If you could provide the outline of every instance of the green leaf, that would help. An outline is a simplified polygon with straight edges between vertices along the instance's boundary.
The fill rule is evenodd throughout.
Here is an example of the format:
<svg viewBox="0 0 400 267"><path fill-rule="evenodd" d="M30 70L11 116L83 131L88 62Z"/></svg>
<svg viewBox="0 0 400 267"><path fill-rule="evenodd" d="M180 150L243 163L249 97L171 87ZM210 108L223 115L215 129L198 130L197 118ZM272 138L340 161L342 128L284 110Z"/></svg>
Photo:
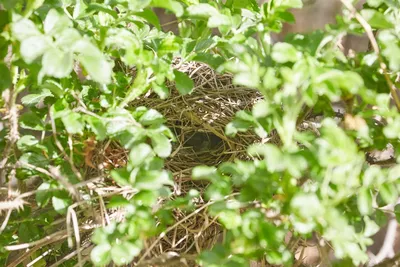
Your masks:
<svg viewBox="0 0 400 267"><path fill-rule="evenodd" d="M160 84L152 83L152 88L155 93L162 99L164 99L168 98L169 94L169 88L164 84Z"/></svg>
<svg viewBox="0 0 400 267"><path fill-rule="evenodd" d="M396 188L395 184L392 184L386 183L381 185L379 192L382 198L386 203L387 204L392 204L396 202L398 197L398 192Z"/></svg>
<svg viewBox="0 0 400 267"><path fill-rule="evenodd" d="M242 222L241 217L237 212L230 210L226 210L228 211L223 211L218 214L218 218L220 222L224 225L226 229L233 229L238 228L241 224Z"/></svg>
<svg viewBox="0 0 400 267"><path fill-rule="evenodd" d="M76 42L72 48L74 52L78 53L77 57L80 62L93 80L100 83L107 84L111 82L112 66L106 59L99 49L87 40L83 39Z"/></svg>
<svg viewBox="0 0 400 267"><path fill-rule="evenodd" d="M36 59L44 54L46 50L50 47L50 40L46 37L42 35L38 35L40 36L33 36L23 40L20 47L20 52L25 62L30 63L31 63Z"/></svg>
<svg viewBox="0 0 400 267"><path fill-rule="evenodd" d="M170 141L165 135L157 133L154 133L149 136L151 138L152 144L154 151L159 157L164 158L168 157L170 155L172 148Z"/></svg>
<svg viewBox="0 0 400 267"><path fill-rule="evenodd" d="M65 53L58 49L51 49L44 53L42 60L42 68L39 74L39 77L42 77L46 75L51 76L57 78L63 78L69 75L73 69L73 57L72 52L65 52ZM41 80L41 78L38 79Z"/></svg>
<svg viewBox="0 0 400 267"><path fill-rule="evenodd" d="M194 83L192 79L187 75L177 70L174 70L174 71L176 86L177 89L181 95L185 95L189 93L193 90L194 86Z"/></svg>
<svg viewBox="0 0 400 267"><path fill-rule="evenodd" d="M52 204L56 212L60 214L65 214L67 210L67 209L71 204L72 203L71 199L67 198L60 198L56 196L53 196L52 199Z"/></svg>
<svg viewBox="0 0 400 267"><path fill-rule="evenodd" d="M163 170L159 171L158 170L156 171L144 171L137 176L136 179L135 184L134 184L137 189L142 190L157 190L161 188L165 185L173 185L172 177L171 176L167 171Z"/></svg>
<svg viewBox="0 0 400 267"><path fill-rule="evenodd" d="M372 195L369 189L365 188L362 188L359 193L357 197L357 202L358 208L361 214L363 215L367 215L371 214L373 210L372 201Z"/></svg>
<svg viewBox="0 0 400 267"><path fill-rule="evenodd" d="M324 208L321 204L319 198L314 194L299 193L295 195L291 201L291 205L292 209L298 213L302 218L310 218L314 217L319 216L324 213L323 212Z"/></svg>
<svg viewBox="0 0 400 267"><path fill-rule="evenodd" d="M216 69L220 66L225 62L223 58L220 56L215 54L203 53L198 53L192 60L194 61L206 63L206 64L215 69Z"/></svg>
<svg viewBox="0 0 400 267"><path fill-rule="evenodd" d="M153 109L150 109L144 113L140 118L139 122L143 125L145 126L161 124L161 123L165 122L165 120L162 114L157 111Z"/></svg>
<svg viewBox="0 0 400 267"><path fill-rule="evenodd" d="M386 58L388 60L390 69L395 71L399 71L400 69L400 48L396 43L391 41L391 42L384 44L387 46L383 49L382 53Z"/></svg>
<svg viewBox="0 0 400 267"><path fill-rule="evenodd" d="M79 113L71 112L66 115L62 117L61 118L62 122L63 122L66 129L68 133L73 134L82 134L83 132L84 124L83 124L81 115Z"/></svg>
<svg viewBox="0 0 400 267"><path fill-rule="evenodd" d="M19 159L20 162L24 164L24 163L36 166L37 167L46 167L47 163L48 165L48 160L44 155L32 152L27 152L23 154L22 154L20 158Z"/></svg>
<svg viewBox="0 0 400 267"><path fill-rule="evenodd" d="M107 136L107 130L104 122L100 119L96 117L90 116L85 116L85 120L89 125L91 129L96 135L97 140L101 140L100 141L104 140Z"/></svg>
<svg viewBox="0 0 400 267"><path fill-rule="evenodd" d="M142 143L132 148L129 155L130 155L130 161L133 165L134 166L139 166L152 154L152 150L150 146L148 144Z"/></svg>
<svg viewBox="0 0 400 267"><path fill-rule="evenodd" d="M373 28L382 29L392 28L393 26L393 24L389 21L386 18L384 14L378 11L371 9L362 9L360 13L364 18Z"/></svg>
<svg viewBox="0 0 400 267"><path fill-rule="evenodd" d="M182 6L179 2L172 0L152 0L151 5L155 7L158 7L163 8L172 11L178 17L182 16L184 11L183 7Z"/></svg>
<svg viewBox="0 0 400 267"><path fill-rule="evenodd" d="M386 0L367 0L368 5L372 7L379 7L383 2L384 4Z"/></svg>
<svg viewBox="0 0 400 267"><path fill-rule="evenodd" d="M149 9L146 9L141 12L134 13L136 14L134 15L141 17L145 19L151 24L157 28L159 30L161 30L161 27L160 22L158 17L153 10Z"/></svg>
<svg viewBox="0 0 400 267"><path fill-rule="evenodd" d="M30 37L42 35L40 31L38 30L33 22L28 19L23 18L13 23L11 27L13 36L19 40L20 41L21 41L25 40Z"/></svg>
<svg viewBox="0 0 400 267"><path fill-rule="evenodd" d="M187 12L189 13L189 16L199 18L208 18L212 16L220 15L219 11L214 7L209 4L203 3L199 3L201 4L192 5L187 8Z"/></svg>
<svg viewBox="0 0 400 267"><path fill-rule="evenodd" d="M207 27L212 28L218 27L221 26L230 26L231 24L231 20L229 16L221 14L220 14L212 16L208 20Z"/></svg>
<svg viewBox="0 0 400 267"><path fill-rule="evenodd" d="M44 30L47 35L49 35L53 36L60 33L65 29L73 26L72 22L67 16L63 14L59 14L55 9L51 9L48 13L45 19L43 26Z"/></svg>
<svg viewBox="0 0 400 267"><path fill-rule="evenodd" d="M82 39L82 37L78 31L76 29L72 28L68 28L64 30L58 35L55 43L58 47L63 49L64 51L68 51L72 48L75 43Z"/></svg>
<svg viewBox="0 0 400 267"><path fill-rule="evenodd" d="M112 16L113 18L118 19L118 13L114 10L110 8L104 4L94 3L90 3L87 8L86 11L86 12L99 11L104 12Z"/></svg>
<svg viewBox="0 0 400 267"><path fill-rule="evenodd" d="M37 145L39 142L34 136L30 135L23 135L17 142L17 146L19 150L24 151L33 146Z"/></svg>
<svg viewBox="0 0 400 267"><path fill-rule="evenodd" d="M217 174L217 170L215 167L201 166L196 166L192 171L192 178L195 179L209 179L213 178Z"/></svg>
<svg viewBox="0 0 400 267"><path fill-rule="evenodd" d="M107 203L107 208L118 208L123 207L129 204L130 204L129 200L128 200L124 197L120 195L115 195L117 196L112 196L108 204Z"/></svg>
<svg viewBox="0 0 400 267"><path fill-rule="evenodd" d="M273 3L277 6L287 8L302 8L303 6L303 4L302 0L277 0Z"/></svg>
<svg viewBox="0 0 400 267"><path fill-rule="evenodd" d="M251 156L260 157L258 156L263 156L267 167L270 172L274 172L281 171L285 170L286 166L284 158L284 156L280 150L279 148L274 145L270 144L255 144L248 147L248 152Z"/></svg>
<svg viewBox="0 0 400 267"><path fill-rule="evenodd" d="M92 249L91 254L91 259L95 266L105 266L109 264L111 260L111 245L107 243L103 243L99 245L98 245Z"/></svg>
<svg viewBox="0 0 400 267"><path fill-rule="evenodd" d="M141 249L141 248L134 244L128 241L120 241L120 243L117 243L112 246L111 251L111 257L113 261L116 265L125 265L129 263L140 253Z"/></svg>
<svg viewBox="0 0 400 267"><path fill-rule="evenodd" d="M29 94L25 96L21 99L22 104L29 106L33 106L38 104L39 103L43 102L45 98L53 96L53 95L50 90L46 89L42 89L38 94Z"/></svg>
<svg viewBox="0 0 400 267"><path fill-rule="evenodd" d="M50 184L45 182L38 187L36 194L36 201L39 206L42 207L46 206L49 202L52 196L52 192L49 191L50 187Z"/></svg>
<svg viewBox="0 0 400 267"><path fill-rule="evenodd" d="M19 120L21 128L26 129L42 131L45 129L43 122L40 117L38 117L35 113L31 112L26 112L21 115Z"/></svg>
<svg viewBox="0 0 400 267"><path fill-rule="evenodd" d="M271 56L273 60L277 62L278 63L294 62L296 61L300 58L300 54L299 53L293 45L286 43L278 43L273 46L273 47Z"/></svg>
<svg viewBox="0 0 400 267"><path fill-rule="evenodd" d="M6 89L10 87L12 83L12 80L10 71L6 65L2 62L0 62L0 92L1 92Z"/></svg>
<svg viewBox="0 0 400 267"><path fill-rule="evenodd" d="M122 168L118 169L115 169L110 172L112 178L121 186L125 186L130 185L130 172L128 172L126 168Z"/></svg>

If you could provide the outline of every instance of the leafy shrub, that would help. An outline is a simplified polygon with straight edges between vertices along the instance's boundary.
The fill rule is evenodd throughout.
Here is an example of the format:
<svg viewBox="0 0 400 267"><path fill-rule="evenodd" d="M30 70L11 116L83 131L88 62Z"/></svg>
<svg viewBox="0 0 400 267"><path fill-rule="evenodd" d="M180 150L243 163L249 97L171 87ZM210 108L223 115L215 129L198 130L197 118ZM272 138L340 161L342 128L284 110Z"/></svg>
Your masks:
<svg viewBox="0 0 400 267"><path fill-rule="evenodd" d="M285 42L273 42L272 34L281 32L283 23L295 21L289 9L302 7L302 0L271 0L259 6L254 0L203 1L193 0L115 0L111 1L67 0L0 0L0 90L2 94L0 140L0 180L2 184L0 211L4 215L0 230L1 264L24 265L30 262L39 266L84 264L105 265L111 262L122 266L133 261L144 266L154 264L149 257L153 248L175 227L201 211L218 220L224 229L224 238L218 245L197 255L171 254L172 259L196 260L203 266L247 266L251 260L265 260L271 264L294 265L295 243L314 235L332 247L339 264L347 262L357 265L369 261L365 250L373 243L371 238L384 224L384 212L397 215L398 207L391 209L399 197L400 103L396 88L399 84L400 52L398 27L400 6L398 1L368 0L361 11L357 11L350 0L342 0L345 9L335 25L328 25L324 31L286 36ZM214 166L197 166L192 173L192 179L209 181L204 196L193 189L181 196L172 193L174 175L164 167L164 160L170 156L175 136L165 124L167 119L153 107L131 106L132 101L152 92L162 99L168 99L171 88L165 85L172 81L180 95L190 94L195 89L192 79L173 64L178 57L182 62L196 61L204 63L221 73L232 73L234 84L258 90L264 98L247 111L240 111L224 129L228 138L250 130L264 141L247 147L248 159L237 159ZM89 175L88 170L98 168L91 163L94 152L107 142L116 142L128 150L128 161L118 168L103 171L100 179ZM360 53L348 53L339 45L344 36L365 34L369 37L371 49ZM179 24L179 34L163 32L154 7L162 8L175 15ZM393 157L383 162L376 160L371 152L387 147L393 150ZM338 115L330 103L344 103L344 110ZM181 221L174 221L174 212L180 210L186 215ZM279 144L267 143L272 134L279 136ZM292 236L290 244L284 241L290 231ZM106 183L103 188L92 184L100 182ZM30 185L34 178L40 185ZM318 115L324 119L311 121ZM206 201L199 206L198 198ZM90 259L84 252L90 250ZM117 220L118 212L124 212Z"/></svg>

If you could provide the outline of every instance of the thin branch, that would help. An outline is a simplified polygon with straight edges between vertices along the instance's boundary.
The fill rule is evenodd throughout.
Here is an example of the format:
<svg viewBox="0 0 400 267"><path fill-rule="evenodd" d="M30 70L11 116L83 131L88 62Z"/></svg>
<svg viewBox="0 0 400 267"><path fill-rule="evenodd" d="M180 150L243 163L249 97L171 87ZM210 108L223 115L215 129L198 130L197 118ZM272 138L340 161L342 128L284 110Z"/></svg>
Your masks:
<svg viewBox="0 0 400 267"><path fill-rule="evenodd" d="M70 165L72 169L72 170L79 180L82 181L83 179L82 175L76 167L74 163L72 158L70 158L64 149L57 137L57 131L55 121L51 113L50 108L49 109L49 113L48 115L50 119L52 130L53 138L57 147L61 152L65 158L66 158Z"/></svg>
<svg viewBox="0 0 400 267"><path fill-rule="evenodd" d="M361 25L364 29L370 41L370 43L374 51L378 58L383 75L390 90L392 98L393 98L396 106L400 112L400 100L397 94L397 89L392 81L389 76L387 67L381 55L379 46L371 26L368 23L360 14L357 10L352 4L349 0L340 0L345 6L352 14L354 17Z"/></svg>

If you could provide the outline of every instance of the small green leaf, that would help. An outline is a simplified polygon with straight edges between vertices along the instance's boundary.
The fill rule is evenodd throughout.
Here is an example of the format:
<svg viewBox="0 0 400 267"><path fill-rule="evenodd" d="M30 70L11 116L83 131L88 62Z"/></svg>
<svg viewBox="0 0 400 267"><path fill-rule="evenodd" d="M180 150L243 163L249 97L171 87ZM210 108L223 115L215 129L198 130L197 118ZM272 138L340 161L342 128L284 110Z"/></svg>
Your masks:
<svg viewBox="0 0 400 267"><path fill-rule="evenodd" d="M53 95L50 90L46 89L44 89L40 92L36 94L29 94L25 96L21 99L22 104L29 106L33 106L38 104L39 103L43 102L45 98L53 96Z"/></svg>
<svg viewBox="0 0 400 267"><path fill-rule="evenodd" d="M361 214L363 215L367 215L371 214L373 210L372 203L372 196L369 189L365 188L361 189L357 197L357 202L358 208Z"/></svg>
<svg viewBox="0 0 400 267"><path fill-rule="evenodd" d="M53 196L52 199L52 204L56 212L60 214L65 214L67 210L67 208L71 205L72 201L68 198L60 198L56 196Z"/></svg>
<svg viewBox="0 0 400 267"><path fill-rule="evenodd" d="M46 37L42 35L38 35L40 36L33 36L23 40L20 47L20 52L25 62L29 63L28 64L33 62L34 60L43 55L50 45L50 40Z"/></svg>
<svg viewBox="0 0 400 267"><path fill-rule="evenodd" d="M205 63L216 70L219 66L220 66L225 62L223 58L223 57L220 56L215 54L203 53L199 53L191 60Z"/></svg>
<svg viewBox="0 0 400 267"><path fill-rule="evenodd" d="M117 243L112 246L111 251L111 257L113 261L116 265L125 265L131 262L134 258L136 256L140 253L141 249L136 245L128 241L122 241L121 243Z"/></svg>
<svg viewBox="0 0 400 267"><path fill-rule="evenodd" d="M38 187L36 194L36 201L39 206L42 207L46 206L49 202L52 196L52 194L49 190L50 188L50 184L45 182Z"/></svg>
<svg viewBox="0 0 400 267"><path fill-rule="evenodd" d="M161 188L165 185L173 185L172 177L171 176L167 171L163 170L160 171L156 170L158 171L145 171L139 174L136 178L135 184L134 184L137 189L142 190L157 190Z"/></svg>
<svg viewBox="0 0 400 267"><path fill-rule="evenodd" d="M97 266L105 266L109 264L111 260L111 245L107 243L103 243L99 245L95 246L91 252L91 259L93 263Z"/></svg>
<svg viewBox="0 0 400 267"><path fill-rule="evenodd" d="M51 9L48 13L45 19L43 26L45 33L52 36L60 33L65 29L73 26L72 22L67 16L63 14L59 14L55 9Z"/></svg>
<svg viewBox="0 0 400 267"><path fill-rule="evenodd" d="M114 10L110 8L104 4L94 3L90 3L86 10L86 12L99 11L104 12L112 16L113 18L118 19L118 13Z"/></svg>
<svg viewBox="0 0 400 267"><path fill-rule="evenodd" d="M391 204L395 203L398 197L398 192L395 185L393 184L386 183L381 185L379 192L382 198L385 202L387 204Z"/></svg>
<svg viewBox="0 0 400 267"><path fill-rule="evenodd" d="M150 146L148 144L142 143L132 148L129 155L130 155L130 159L131 163L135 166L139 166L152 154L152 150Z"/></svg>
<svg viewBox="0 0 400 267"><path fill-rule="evenodd" d="M42 62L42 68L39 74L39 80L46 75L51 76L55 78L63 78L69 75L73 68L73 58L71 52L65 52L65 53L58 49L50 49L43 55Z"/></svg>
<svg viewBox="0 0 400 267"><path fill-rule="evenodd" d="M393 24L387 20L384 14L378 11L371 9L362 9L360 13L365 19L373 28L382 29L392 28L393 26Z"/></svg>
<svg viewBox="0 0 400 267"><path fill-rule="evenodd" d="M271 57L272 55L272 59L278 63L294 62L298 60L300 56L299 52L296 49L293 45L286 43L278 43L273 46Z"/></svg>
<svg viewBox="0 0 400 267"><path fill-rule="evenodd" d="M192 171L192 178L195 179L209 179L215 177L216 173L217 175L217 170L215 167L201 166L196 166Z"/></svg>
<svg viewBox="0 0 400 267"><path fill-rule="evenodd" d="M96 134L97 140L101 140L100 141L104 140L107 136L107 130L105 125L103 121L100 119L96 117L90 116L85 116L85 119L86 121L89 125L92 131Z"/></svg>
<svg viewBox="0 0 400 267"><path fill-rule="evenodd" d="M174 71L176 86L177 89L181 95L185 95L189 93L193 90L194 86L194 83L192 79L190 79L188 75L177 70L174 70Z"/></svg>
<svg viewBox="0 0 400 267"><path fill-rule="evenodd" d="M20 116L20 124L21 128L33 130L43 131L45 128L43 124L43 122L40 117L38 117L35 113L31 112L26 112Z"/></svg>
<svg viewBox="0 0 400 267"><path fill-rule="evenodd" d="M178 17L182 16L184 11L183 7L182 6L179 2L172 0L152 0L151 5L155 7L158 7L163 8L172 11Z"/></svg>
<svg viewBox="0 0 400 267"><path fill-rule="evenodd" d="M33 22L28 19L23 18L13 23L11 27L13 35L20 41L26 40L28 38L33 36L37 36L42 35L40 31L38 30Z"/></svg>
<svg viewBox="0 0 400 267"><path fill-rule="evenodd" d="M36 166L37 167L46 167L47 163L48 165L48 160L44 155L32 152L27 152L23 154L22 154L20 158L19 159L20 162L24 164L24 163Z"/></svg>
<svg viewBox="0 0 400 267"><path fill-rule="evenodd" d="M117 196L112 196L107 206L107 208L118 208L123 207L129 204L131 202L124 197L120 195L115 195Z"/></svg>
<svg viewBox="0 0 400 267"><path fill-rule="evenodd" d="M79 113L71 112L66 115L62 117L61 118L62 122L63 122L66 129L68 133L73 134L82 134L83 132L84 124L83 124L81 115Z"/></svg>
<svg viewBox="0 0 400 267"><path fill-rule="evenodd" d="M386 58L388 60L390 69L395 71L399 71L400 69L400 47L393 41L389 41L391 42L386 43L386 47L383 49L382 53Z"/></svg>
<svg viewBox="0 0 400 267"><path fill-rule="evenodd" d="M11 86L12 82L10 70L8 68L3 62L0 62L0 92L1 92L5 89L9 88Z"/></svg>
<svg viewBox="0 0 400 267"><path fill-rule="evenodd" d="M97 47L85 39L77 41L74 45L72 49L77 53L78 53L77 57L88 73L93 80L100 83L107 84L111 82L112 67L111 63L108 62L104 56Z"/></svg>
<svg viewBox="0 0 400 267"><path fill-rule="evenodd" d="M291 201L291 206L294 211L298 212L299 215L303 218L309 218L307 219L323 214L324 207L322 206L318 197L314 194L297 193L299 194L295 195Z"/></svg>
<svg viewBox="0 0 400 267"><path fill-rule="evenodd" d="M130 172L128 172L126 168L122 168L118 169L115 169L110 172L112 178L121 186L131 185L130 184Z"/></svg>
<svg viewBox="0 0 400 267"><path fill-rule="evenodd" d="M234 229L240 226L241 226L242 221L241 217L236 211L230 210L225 210L227 211L223 211L218 214L218 217L221 222L225 227L227 229Z"/></svg>
<svg viewBox="0 0 400 267"><path fill-rule="evenodd" d="M150 109L144 113L140 118L139 122L143 125L146 126L160 124L164 122L165 122L165 120L162 114L161 114L157 111L153 109Z"/></svg>
<svg viewBox="0 0 400 267"><path fill-rule="evenodd" d="M76 29L72 28L68 28L64 30L57 36L57 38L55 44L60 48L64 49L64 51L69 51L73 45L77 42L82 39L82 37L78 31Z"/></svg>
<svg viewBox="0 0 400 267"><path fill-rule="evenodd" d="M384 4L386 0L367 0L368 5L372 7L379 7L383 2Z"/></svg>
<svg viewBox="0 0 400 267"><path fill-rule="evenodd" d="M230 26L231 24L231 20L229 16L221 14L220 14L212 16L208 20L207 27L211 28L215 28L221 26Z"/></svg>
<svg viewBox="0 0 400 267"><path fill-rule="evenodd" d="M141 12L134 13L136 14L134 15L141 17L145 19L151 24L157 28L159 30L161 30L161 27L160 22L158 17L153 10L149 9L145 9Z"/></svg>
<svg viewBox="0 0 400 267"><path fill-rule="evenodd" d="M39 142L34 136L30 135L23 135L17 142L17 146L19 150L24 151L33 146L37 145Z"/></svg>
<svg viewBox="0 0 400 267"><path fill-rule="evenodd" d="M152 83L152 88L155 93L162 99L166 99L169 95L169 88L164 84L162 84Z"/></svg>
<svg viewBox="0 0 400 267"><path fill-rule="evenodd" d="M214 7L209 4L203 3L199 3L201 4L192 5L187 8L187 12L189 13L189 16L199 18L208 18L212 16L215 16L220 14L218 10Z"/></svg>
<svg viewBox="0 0 400 267"><path fill-rule="evenodd" d="M278 0L274 2L275 5L280 7L289 8L301 8L303 7L303 3L302 0Z"/></svg>
<svg viewBox="0 0 400 267"><path fill-rule="evenodd" d="M172 148L170 141L165 135L157 133L155 133L150 135L151 141L152 139L152 144L154 151L159 157L164 158L168 157L170 155Z"/></svg>

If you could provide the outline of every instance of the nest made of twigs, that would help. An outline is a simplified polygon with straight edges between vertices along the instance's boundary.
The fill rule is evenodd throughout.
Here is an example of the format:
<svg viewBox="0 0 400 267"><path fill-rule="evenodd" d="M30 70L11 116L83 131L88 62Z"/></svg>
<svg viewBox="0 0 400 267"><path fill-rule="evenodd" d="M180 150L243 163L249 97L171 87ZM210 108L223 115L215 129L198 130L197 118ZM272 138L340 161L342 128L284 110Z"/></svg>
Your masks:
<svg viewBox="0 0 400 267"><path fill-rule="evenodd" d="M241 110L250 110L253 105L263 97L257 90L234 85L232 74L219 74L203 63L189 62L182 62L177 58L173 64L176 69L188 75L194 81L194 89L190 94L180 95L173 82L166 84L170 90L170 98L163 100L151 92L133 101L129 106L134 107L143 106L154 109L161 113L166 120L166 124L174 133L176 137L171 156L166 159L165 167L173 173L175 181L174 195L184 195L192 189L196 189L202 195L209 183L191 180L191 170L196 166L203 165L216 166L223 162L246 157L246 148L251 144L260 140L255 134L247 133L240 133L233 138L225 136L225 126L233 120L235 113ZM201 251L209 249L222 240L223 230L216 218L211 218L203 207L207 202L200 197L196 204L196 210L203 210L190 217L190 213L178 209L174 211L175 221L179 223L161 239L154 238L146 241L147 253L145 260L156 260L167 253L177 253L181 255L198 255ZM92 159L95 166L103 165L106 169L122 167L127 163L127 153L116 141L109 141L99 145ZM194 260L185 264L176 266L194 266Z"/></svg>
<svg viewBox="0 0 400 267"><path fill-rule="evenodd" d="M182 96L175 88L174 82L167 84L170 91L170 98L163 100L151 93L132 102L132 106L144 106L155 109L165 116L167 127L173 130L177 138L171 155L166 162L166 166L171 172L183 174L190 177L190 171L194 166L205 165L215 166L222 162L231 161L236 158L241 158L245 153L246 147L259 139L253 134L239 134L234 138L230 138L225 135L225 126L232 121L237 111L244 110L250 110L253 105L262 98L261 94L256 90L249 88L234 85L232 74L219 74L204 63L190 62L182 62L177 58L174 63L178 70L188 75L194 81L194 88L191 94Z"/></svg>

